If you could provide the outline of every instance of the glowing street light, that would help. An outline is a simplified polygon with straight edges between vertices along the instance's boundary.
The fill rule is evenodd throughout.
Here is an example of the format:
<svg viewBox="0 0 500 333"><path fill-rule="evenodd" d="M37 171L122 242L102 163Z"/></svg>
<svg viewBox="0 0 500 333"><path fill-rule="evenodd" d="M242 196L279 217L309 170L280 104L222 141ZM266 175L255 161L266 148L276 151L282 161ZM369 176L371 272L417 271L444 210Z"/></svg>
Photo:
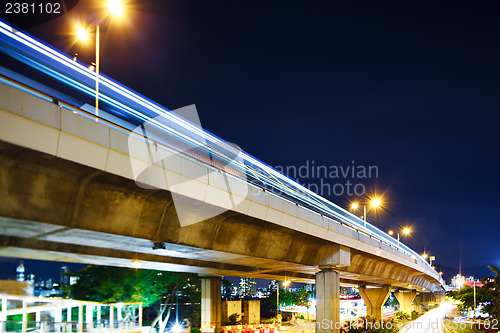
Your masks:
<svg viewBox="0 0 500 333"><path fill-rule="evenodd" d="M96 75L95 96L95 111L96 117L98 116L99 98L99 76L100 54L100 27L98 23L96 26L96 50L95 71ZM108 0L107 6L109 14L115 17L119 17L123 15L124 9L123 3L119 0ZM76 34L78 39L84 41L88 41L88 32L80 26L78 26ZM98 121L98 118L95 119Z"/></svg>
<svg viewBox="0 0 500 333"><path fill-rule="evenodd" d="M77 26L76 36L77 34L77 39L86 42L88 39L88 31L80 25Z"/></svg>
<svg viewBox="0 0 500 333"><path fill-rule="evenodd" d="M174 325L172 327L172 332L175 333L179 333L181 332L183 328L181 324L180 324L176 321Z"/></svg>
<svg viewBox="0 0 500 333"><path fill-rule="evenodd" d="M367 205L368 204L370 208L375 209L380 208L382 204L382 201L380 197L376 197L374 198L370 198L367 204L362 205L363 207L363 214L361 217L364 221L364 227L366 230L367 212ZM357 210L360 206L359 202L352 202L351 204L351 208L353 211Z"/></svg>
<svg viewBox="0 0 500 333"><path fill-rule="evenodd" d="M403 235L407 236L406 237L411 233L411 229L408 227L404 227L402 230ZM400 244L400 234L398 231L397 236L397 246L399 250ZM388 234L392 236L394 233L394 231L389 229Z"/></svg>
<svg viewBox="0 0 500 333"><path fill-rule="evenodd" d="M113 15L113 16L118 17L122 16L124 11L124 7L122 2L118 0L109 0L107 5L108 7L108 12Z"/></svg>
<svg viewBox="0 0 500 333"><path fill-rule="evenodd" d="M276 280L277 284L276 283L277 291L277 311L276 322L278 322L279 310L279 282L277 281ZM283 283L286 291L286 287L292 282L289 280L285 280Z"/></svg>

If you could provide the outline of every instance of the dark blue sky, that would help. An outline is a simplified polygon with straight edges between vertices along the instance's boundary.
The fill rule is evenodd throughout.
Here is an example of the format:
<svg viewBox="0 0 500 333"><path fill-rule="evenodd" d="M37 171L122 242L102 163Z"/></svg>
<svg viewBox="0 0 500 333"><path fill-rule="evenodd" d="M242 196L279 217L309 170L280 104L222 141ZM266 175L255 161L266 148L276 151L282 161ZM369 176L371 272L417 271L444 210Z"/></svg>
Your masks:
<svg viewBox="0 0 500 333"><path fill-rule="evenodd" d="M204 127L273 166L302 166L309 160L324 166L378 166L378 179L361 180L368 188L385 192L386 212L368 219L384 231L409 223L415 231L406 243L419 252L426 251L436 256L437 267L476 267L500 263L499 227L500 99L500 1L438 1L411 2L393 1L207 1L178 0L174 1L130 1L131 14L129 22L104 29L101 54L101 71L172 110L195 103ZM70 54L79 51L81 60L92 61L93 48L86 49L70 46L72 37L64 33L71 29L70 17L85 17L90 9L84 1L63 17L28 31ZM333 195L328 198L345 208L350 197ZM319 179L301 179L305 183L316 183ZM324 179L331 184L346 180Z"/></svg>

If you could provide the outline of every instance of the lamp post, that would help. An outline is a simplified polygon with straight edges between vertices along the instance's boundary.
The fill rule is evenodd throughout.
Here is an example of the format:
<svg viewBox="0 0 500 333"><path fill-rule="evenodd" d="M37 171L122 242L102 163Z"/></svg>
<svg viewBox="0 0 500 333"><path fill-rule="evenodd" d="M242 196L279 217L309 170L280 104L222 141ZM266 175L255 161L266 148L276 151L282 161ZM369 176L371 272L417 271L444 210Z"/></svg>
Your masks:
<svg viewBox="0 0 500 333"><path fill-rule="evenodd" d="M276 318L277 318L276 322L278 323L279 314L279 307L280 309L279 302L279 283L278 280L276 285L277 287L277 314ZM283 283L286 291L286 287L291 283L289 280L285 280ZM281 321L281 320L279 321L280 323Z"/></svg>
<svg viewBox="0 0 500 333"><path fill-rule="evenodd" d="M278 325L279 311L279 283L280 282L276 281L277 282L276 287L277 285L277 309L276 322Z"/></svg>
<svg viewBox="0 0 500 333"><path fill-rule="evenodd" d="M362 218L364 221L364 228L366 231L367 217L367 205L369 205L372 209L376 209L380 207L381 205L381 201L380 197L375 197L377 198L371 198L368 203L369 204L363 204L363 213ZM356 210L358 209L360 205L356 202L352 202L351 204L351 208L352 210Z"/></svg>
<svg viewBox="0 0 500 333"><path fill-rule="evenodd" d="M474 279L473 283L474 297L474 321L475 323L476 315L476 282Z"/></svg>
<svg viewBox="0 0 500 333"><path fill-rule="evenodd" d="M95 71L96 75L95 82L95 107L96 121L98 121L99 99L99 84L100 62L100 25L98 24L96 25L95 58ZM108 13L116 17L122 16L124 10L123 5L120 0L108 0L107 6L108 8ZM80 26L77 30L77 38L84 41L88 40L88 32Z"/></svg>
<svg viewBox="0 0 500 333"><path fill-rule="evenodd" d="M407 236L406 237L411 233L411 229L408 227L404 227L402 230L403 235ZM397 246L399 250L400 244L400 234L398 230L397 235ZM392 236L394 233L394 231L390 230L389 229L388 234Z"/></svg>
<svg viewBox="0 0 500 333"><path fill-rule="evenodd" d="M95 70L96 70L95 91L95 105L96 121L98 120L97 118L98 114L99 90L99 75L100 55L100 28L98 24L96 27L96 66Z"/></svg>

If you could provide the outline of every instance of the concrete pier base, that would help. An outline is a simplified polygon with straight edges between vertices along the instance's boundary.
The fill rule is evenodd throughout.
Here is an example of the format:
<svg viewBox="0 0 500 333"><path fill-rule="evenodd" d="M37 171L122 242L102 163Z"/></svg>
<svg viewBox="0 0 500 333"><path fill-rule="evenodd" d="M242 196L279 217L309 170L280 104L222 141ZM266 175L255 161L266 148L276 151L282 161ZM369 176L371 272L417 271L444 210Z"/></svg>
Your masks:
<svg viewBox="0 0 500 333"><path fill-rule="evenodd" d="M221 277L203 277L201 283L201 329L207 329L216 333L221 333Z"/></svg>
<svg viewBox="0 0 500 333"><path fill-rule="evenodd" d="M316 333L336 333L340 331L336 328L335 324L339 325L340 319L340 282L339 273L330 268L322 268L321 271L316 274L316 302L317 300L316 309Z"/></svg>
<svg viewBox="0 0 500 333"><path fill-rule="evenodd" d="M359 287L358 291L365 304L367 308L367 316L370 317L381 320L383 317L383 310L382 308L389 296L391 291L391 286L384 286L381 288L373 288Z"/></svg>
<svg viewBox="0 0 500 333"><path fill-rule="evenodd" d="M412 309L412 303L415 298L416 294L416 291L404 292L400 291L396 291L394 294L400 305L400 311L404 312L405 313L411 315Z"/></svg>

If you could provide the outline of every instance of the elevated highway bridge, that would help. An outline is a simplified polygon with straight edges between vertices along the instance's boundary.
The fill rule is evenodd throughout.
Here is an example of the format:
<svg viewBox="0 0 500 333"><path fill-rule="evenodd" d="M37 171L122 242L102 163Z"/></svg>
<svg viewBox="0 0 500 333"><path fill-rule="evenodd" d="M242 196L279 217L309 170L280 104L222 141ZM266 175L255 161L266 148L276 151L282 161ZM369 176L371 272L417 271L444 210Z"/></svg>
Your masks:
<svg viewBox="0 0 500 333"><path fill-rule="evenodd" d="M102 108L97 115L79 97L94 97L95 73L66 55L0 21L0 50L47 75L47 83L56 80L75 93L71 96L6 69L0 79L0 256L4 256L131 267L139 260L141 268L198 273L202 275L202 323L220 330L220 276L239 276L316 283L317 320L339 320L339 288L340 284L357 285L367 306L368 316L381 317L382 306L393 289L406 312L416 293L442 291L444 283L439 274L414 251L379 229L312 192L245 152L107 77L101 77L100 102Z"/></svg>

